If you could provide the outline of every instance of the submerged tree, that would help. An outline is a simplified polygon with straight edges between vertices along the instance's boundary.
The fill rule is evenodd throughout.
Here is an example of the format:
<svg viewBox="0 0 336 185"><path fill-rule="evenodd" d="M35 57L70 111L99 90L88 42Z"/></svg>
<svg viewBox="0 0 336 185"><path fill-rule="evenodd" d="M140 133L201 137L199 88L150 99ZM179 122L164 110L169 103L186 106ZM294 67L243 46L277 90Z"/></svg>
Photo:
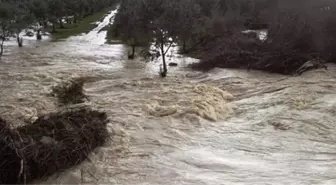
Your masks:
<svg viewBox="0 0 336 185"><path fill-rule="evenodd" d="M49 18L50 21L52 22L53 26L52 32L56 32L56 24L59 23L60 28L64 28L63 21L64 20L62 20L65 15L65 5L63 0L49 0L48 3L48 11L50 15Z"/></svg>
<svg viewBox="0 0 336 185"><path fill-rule="evenodd" d="M36 35L36 39L38 40L42 40L42 35L41 30L42 32L42 27L47 27L48 17L48 5L46 1L44 0L32 0L30 4L29 3L30 9L34 17L36 22L38 23L37 26L36 31L37 31Z"/></svg>
<svg viewBox="0 0 336 185"><path fill-rule="evenodd" d="M132 50L128 57L130 59L134 59L135 55L135 48L138 46L143 46L149 44L148 37L148 28L147 30L148 23L146 19L145 20L145 15L143 11L143 2L140 0L123 0L121 3L116 16L116 24L118 24L117 28L120 33L121 39L130 46L131 46Z"/></svg>
<svg viewBox="0 0 336 185"><path fill-rule="evenodd" d="M12 23L13 31L15 32L17 40L18 46L21 47L23 46L23 40L20 36L21 31L29 26L34 20L34 18L32 14L30 14L30 10L27 2L23 1L24 2L17 2L14 6L13 4L14 9L13 16L13 25Z"/></svg>
<svg viewBox="0 0 336 185"><path fill-rule="evenodd" d="M149 12L153 19L150 19L149 26L151 37L153 41L155 48L161 53L162 63L163 69L160 69L160 73L161 77L166 77L168 70L167 71L166 55L170 48L172 47L173 43L177 41L175 31L178 30L178 26L175 21L177 17L178 7L179 5L177 1L172 1L168 2L162 0L154 2L149 1L145 1L146 11Z"/></svg>
<svg viewBox="0 0 336 185"><path fill-rule="evenodd" d="M175 11L176 16L175 23L178 27L174 32L174 33L178 38L178 40L182 46L181 52L186 53L187 53L188 48L188 44L192 39L197 37L197 31L200 30L200 24L202 24L201 13L201 8L199 4L195 3L195 0L180 0L178 8L176 12Z"/></svg>

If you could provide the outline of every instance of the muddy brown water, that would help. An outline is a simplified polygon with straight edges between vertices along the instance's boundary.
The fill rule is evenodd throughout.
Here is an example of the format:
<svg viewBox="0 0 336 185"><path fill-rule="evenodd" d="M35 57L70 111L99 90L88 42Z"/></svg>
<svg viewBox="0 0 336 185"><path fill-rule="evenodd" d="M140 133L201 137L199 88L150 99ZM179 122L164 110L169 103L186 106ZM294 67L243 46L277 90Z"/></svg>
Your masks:
<svg viewBox="0 0 336 185"><path fill-rule="evenodd" d="M31 42L24 48L18 49L13 43L6 46L6 55L0 60L0 115L21 125L25 121L34 120L37 116L59 109L56 100L48 95L52 86L71 77L88 77L85 89L91 100L80 106L90 106L108 113L110 121L108 127L111 134L111 141L93 153L87 162L64 173L42 182L35 182L41 184L108 184L137 185L170 185L175 184L206 185L235 184L266 185L301 184L336 185L336 65L329 65L329 71L317 70L308 72L299 77L289 77L255 71L216 69L208 73L201 73L188 70L185 66L195 60L174 55L169 60L179 63L179 67L171 67L168 78L162 79L158 77L159 62L146 63L140 60L126 60L126 47L122 45L106 45L101 42L107 34L94 29L89 35L76 36L61 42ZM100 24L107 24L106 20Z"/></svg>

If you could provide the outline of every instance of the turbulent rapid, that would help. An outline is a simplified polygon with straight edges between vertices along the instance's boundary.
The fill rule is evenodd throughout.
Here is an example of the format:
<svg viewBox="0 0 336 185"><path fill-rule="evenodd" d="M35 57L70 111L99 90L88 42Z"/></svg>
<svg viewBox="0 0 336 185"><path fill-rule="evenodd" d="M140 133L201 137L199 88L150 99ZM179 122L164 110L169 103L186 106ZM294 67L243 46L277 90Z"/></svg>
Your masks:
<svg viewBox="0 0 336 185"><path fill-rule="evenodd" d="M169 60L179 63L179 67L171 67L167 78L163 79L158 77L160 61L147 63L140 60L127 60L127 47L123 45L108 45L101 42L106 37L106 32L99 32L110 20L116 12L112 12L93 31L85 35L75 36L61 42L31 42L24 48L18 48L13 44L8 44L5 55L0 62L0 115L4 118L20 124L31 122L41 115L59 109L56 101L50 94L50 88L61 81L76 77L87 78L85 89L90 101L78 106L90 106L107 113L110 120L109 129L111 136L111 141L90 155L87 162L66 172L60 176L56 176L39 183L66 184L91 184L156 185L186 184L195 185L246 184L254 185L279 184L310 184L329 185L336 184L336 84L336 65L329 65L328 71L321 69L308 72L298 77L283 76L255 71L215 69L207 73L191 71L186 68L187 64L196 60L172 54Z"/></svg>

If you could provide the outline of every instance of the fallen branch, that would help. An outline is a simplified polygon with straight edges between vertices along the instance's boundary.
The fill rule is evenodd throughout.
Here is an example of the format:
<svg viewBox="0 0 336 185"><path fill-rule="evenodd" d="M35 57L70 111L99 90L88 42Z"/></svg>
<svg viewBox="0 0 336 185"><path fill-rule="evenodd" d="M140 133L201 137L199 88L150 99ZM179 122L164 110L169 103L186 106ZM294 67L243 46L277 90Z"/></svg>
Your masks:
<svg viewBox="0 0 336 185"><path fill-rule="evenodd" d="M25 184L38 179L43 179L57 173L61 172L79 164L85 160L91 151L98 147L103 145L109 136L106 128L107 120L107 114L85 108L78 108L80 109L69 110L62 112L49 114L40 118L32 124L21 127L12 130L5 120L0 119L0 144L2 147L0 150L0 184Z"/></svg>

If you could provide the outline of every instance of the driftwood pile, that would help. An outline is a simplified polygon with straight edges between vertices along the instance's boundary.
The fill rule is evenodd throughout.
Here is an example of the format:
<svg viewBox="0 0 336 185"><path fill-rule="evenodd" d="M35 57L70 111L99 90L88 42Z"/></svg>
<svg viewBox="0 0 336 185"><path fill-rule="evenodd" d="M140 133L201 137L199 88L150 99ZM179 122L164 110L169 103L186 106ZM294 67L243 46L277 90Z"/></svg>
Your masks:
<svg viewBox="0 0 336 185"><path fill-rule="evenodd" d="M98 147L103 145L108 137L108 133L106 127L108 121L106 114L86 108L76 108L78 109L64 111L62 112L49 114L41 117L32 124L27 125L17 128L11 128L9 124L4 120L0 118L0 184L23 184L31 182L38 179L43 179L53 174L61 172L79 164L85 160L92 151Z"/></svg>

